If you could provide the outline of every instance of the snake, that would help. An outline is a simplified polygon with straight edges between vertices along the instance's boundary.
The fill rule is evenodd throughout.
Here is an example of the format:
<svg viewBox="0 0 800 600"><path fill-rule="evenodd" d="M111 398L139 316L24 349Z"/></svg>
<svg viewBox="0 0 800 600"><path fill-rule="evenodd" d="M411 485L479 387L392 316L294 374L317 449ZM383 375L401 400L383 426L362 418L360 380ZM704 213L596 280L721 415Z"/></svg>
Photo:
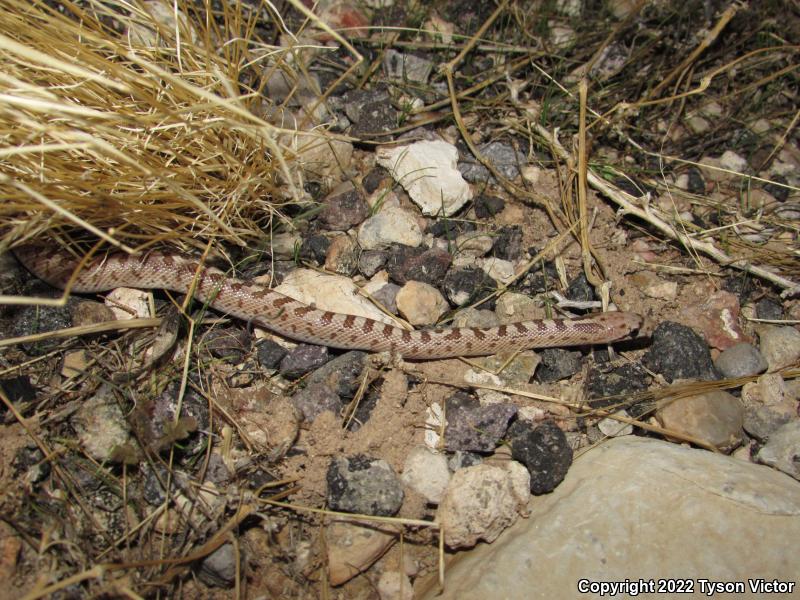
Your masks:
<svg viewBox="0 0 800 600"><path fill-rule="evenodd" d="M13 251L18 259L32 274L54 287L84 294L103 292L119 287L147 289L164 289L179 293L189 293L212 308L297 341L349 350L385 352L408 359L420 360L491 355L496 353L529 349L607 344L633 338L643 325L643 318L636 313L615 311L590 314L572 319L559 318L523 320L492 327L444 327L410 330L365 317L329 311L301 302L254 281L237 279L193 256L176 251L152 251L142 254L112 253L82 261L64 250L22 245Z"/></svg>

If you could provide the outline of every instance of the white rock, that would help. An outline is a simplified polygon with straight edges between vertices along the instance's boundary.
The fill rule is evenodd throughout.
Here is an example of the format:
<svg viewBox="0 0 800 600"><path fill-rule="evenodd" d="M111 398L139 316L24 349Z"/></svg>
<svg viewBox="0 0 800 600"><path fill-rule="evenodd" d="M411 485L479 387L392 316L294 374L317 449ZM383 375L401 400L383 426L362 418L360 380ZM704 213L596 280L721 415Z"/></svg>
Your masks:
<svg viewBox="0 0 800 600"><path fill-rule="evenodd" d="M577 41L577 35L575 30L565 25L561 25L557 21L551 20L548 23L548 29L550 40L554 47L558 49L563 49L571 47Z"/></svg>
<svg viewBox="0 0 800 600"><path fill-rule="evenodd" d="M473 547L480 540L492 542L510 525L517 519L518 492L508 471L504 468L482 464L460 469L454 473L444 499L438 508L437 519L441 524L446 545L451 548Z"/></svg>
<svg viewBox="0 0 800 600"><path fill-rule="evenodd" d="M401 479L406 485L420 494L430 503L439 504L443 498L450 479L450 472L447 465L447 460L444 455L436 453L425 447L419 446L412 449L407 456L405 461Z"/></svg>
<svg viewBox="0 0 800 600"><path fill-rule="evenodd" d="M443 427L443 411L439 403L433 402L426 410L426 415L424 431L424 442L427 447L433 449L437 449L440 447L441 439L440 433Z"/></svg>
<svg viewBox="0 0 800 600"><path fill-rule="evenodd" d="M505 531L494 543L480 545L448 565L443 593L431 588L417 590L422 600L475 600L480 599L529 600L578 597L576 587L580 581L633 581L676 577L721 581L746 581L754 575L769 580L796 581L800 566L800 554L786 550L795 547L800 533L800 483L779 472L725 456L650 439L627 436L600 445L578 458L557 490L531 501L531 516Z"/></svg>
<svg viewBox="0 0 800 600"><path fill-rule="evenodd" d="M756 458L759 462L773 467L796 479L800 479L800 421L795 420L782 426L774 433L770 437L766 444L758 451Z"/></svg>
<svg viewBox="0 0 800 600"><path fill-rule="evenodd" d="M633 433L633 426L612 418L610 417L602 418L598 423L598 427L605 436L612 437L616 437L630 435ZM619 410L613 414L628 418L631 416L624 410Z"/></svg>
<svg viewBox="0 0 800 600"><path fill-rule="evenodd" d="M517 509L520 514L527 515L527 506L531 498L530 483L531 478L530 473L526 467L517 461L511 460L504 464L504 467L508 473L512 490L517 500Z"/></svg>
<svg viewBox="0 0 800 600"><path fill-rule="evenodd" d="M423 237L418 223L412 214L399 207L386 207L377 214L367 219L360 225L358 233L358 241L363 249L380 249L395 243L416 247L422 243Z"/></svg>
<svg viewBox="0 0 800 600"><path fill-rule="evenodd" d="M189 40L194 43L197 38L196 30L190 26L189 21L183 11L173 9L173 7L157 0L150 0L143 3L152 20L146 19L131 23L128 29L128 36L131 44L151 47L171 45L161 38L161 35L155 26L151 27L149 23L157 23L166 32L171 32L173 36L177 28L177 23L180 19L182 32L189 32Z"/></svg>
<svg viewBox="0 0 800 600"><path fill-rule="evenodd" d="M514 292L506 292L497 299L495 310L500 319L504 322L530 320L545 317L544 308L535 300L528 295Z"/></svg>
<svg viewBox="0 0 800 600"><path fill-rule="evenodd" d="M379 148L377 152L377 163L388 169L395 180L403 186L413 201L421 207L424 214L451 216L472 198L472 191L457 169L458 152L454 146L446 142L438 141L421 141L410 145L391 148Z"/></svg>
<svg viewBox="0 0 800 600"><path fill-rule="evenodd" d="M796 362L800 357L800 332L792 326L775 327L771 326L765 326L759 330L760 349L769 366L767 372L775 372Z"/></svg>
<svg viewBox="0 0 800 600"><path fill-rule="evenodd" d="M306 304L313 305L322 310L366 317L387 323L392 324L392 319L380 310L366 298L358 293L358 288L348 277L328 275L308 269L296 269L288 274L283 282L274 289L279 292Z"/></svg>
<svg viewBox="0 0 800 600"><path fill-rule="evenodd" d="M748 169L748 165L746 159L745 159L734 152L727 149L720 158L720 165L721 167L737 173L746 173Z"/></svg>
<svg viewBox="0 0 800 600"><path fill-rule="evenodd" d="M78 410L71 418L71 422L77 433L82 449L91 457L100 462L111 460L114 449L129 442L132 438L125 416L110 390L101 388L98 393L81 404Z"/></svg>
<svg viewBox="0 0 800 600"><path fill-rule="evenodd" d="M104 304L111 308L118 320L128 320L136 318L148 318L151 316L150 307L148 300L148 293L141 290L129 288L122 287L113 289L105 298Z"/></svg>
<svg viewBox="0 0 800 600"><path fill-rule="evenodd" d="M297 157L292 166L301 168L305 174L306 179L325 181L330 184L345 180L351 163L353 152L353 145L349 142L331 138L330 135L321 135L317 133L297 132L279 136L279 143L286 147Z"/></svg>
<svg viewBox="0 0 800 600"><path fill-rule="evenodd" d="M478 260L479 266L492 278L501 283L506 284L511 282L515 275L515 270L514 265L510 261L493 257Z"/></svg>
<svg viewBox="0 0 800 600"><path fill-rule="evenodd" d="M397 294L396 301L399 313L412 325L430 325L436 323L449 309L449 305L446 300L436 288L426 283L412 280L406 283Z"/></svg>
<svg viewBox="0 0 800 600"><path fill-rule="evenodd" d="M494 238L487 234L483 234L475 232L470 232L459 235L456 239L456 248L459 253L467 256L476 257L484 256L492 249L494 242Z"/></svg>
<svg viewBox="0 0 800 600"><path fill-rule="evenodd" d="M413 586L407 574L396 571L387 571L382 573L378 581L377 588L380 600L414 600Z"/></svg>

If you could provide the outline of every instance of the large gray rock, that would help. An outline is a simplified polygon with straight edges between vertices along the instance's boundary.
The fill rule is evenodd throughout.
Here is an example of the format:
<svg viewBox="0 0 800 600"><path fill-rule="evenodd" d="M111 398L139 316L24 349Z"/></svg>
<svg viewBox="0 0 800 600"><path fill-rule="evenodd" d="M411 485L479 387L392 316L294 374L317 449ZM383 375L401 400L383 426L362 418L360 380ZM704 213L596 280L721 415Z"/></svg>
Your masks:
<svg viewBox="0 0 800 600"><path fill-rule="evenodd" d="M515 599L587 597L576 592L580 580L599 582L668 578L694 578L695 595L701 597L699 580L743 582L747 587L749 577L795 582L800 569L800 554L792 551L800 534L800 484L782 473L730 457L650 439L627 437L610 440L577 460L562 483L552 494L531 500L531 516L506 530L496 541L461 554L447 567L444 592L440 597L433 588L418 596L427 600L503 598ZM739 597L757 597L748 590Z"/></svg>

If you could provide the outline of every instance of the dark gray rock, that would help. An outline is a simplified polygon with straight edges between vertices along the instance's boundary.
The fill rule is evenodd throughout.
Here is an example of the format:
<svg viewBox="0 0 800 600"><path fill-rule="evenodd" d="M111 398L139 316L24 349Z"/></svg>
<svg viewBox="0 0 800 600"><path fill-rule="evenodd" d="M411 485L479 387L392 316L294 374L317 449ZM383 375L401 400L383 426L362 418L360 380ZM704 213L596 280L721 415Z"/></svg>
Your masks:
<svg viewBox="0 0 800 600"><path fill-rule="evenodd" d="M331 245L331 239L323 235L312 235L302 241L299 251L299 257L305 260L319 264L324 264Z"/></svg>
<svg viewBox="0 0 800 600"><path fill-rule="evenodd" d="M257 351L257 358L260 365L264 368L269 369L273 369L277 368L282 359L288 354L288 350L273 340L268 339L264 339L258 344Z"/></svg>
<svg viewBox="0 0 800 600"><path fill-rule="evenodd" d="M444 439L446 449L450 451L489 452L494 450L507 431L509 422L517 413L517 407L510 404L496 404L481 406L478 401L465 394L458 393L447 400L445 413L447 422Z"/></svg>
<svg viewBox="0 0 800 600"><path fill-rule="evenodd" d="M308 386L317 385L322 385L330 389L341 398L349 399L353 397L360 386L364 371L367 367L367 353L360 351L350 351L333 359L323 366L312 373L307 379Z"/></svg>
<svg viewBox="0 0 800 600"><path fill-rule="evenodd" d="M673 322L665 321L658 325L652 335L653 342L651 347L645 355L642 362L649 369L664 376L670 382L680 379L715 380L719 378L712 362L708 346L701 336L687 326Z"/></svg>
<svg viewBox="0 0 800 600"><path fill-rule="evenodd" d="M397 305L397 297L401 287L393 283L387 283L375 292L372 295L373 299L378 302L390 313L397 314L398 310Z"/></svg>
<svg viewBox="0 0 800 600"><path fill-rule="evenodd" d="M358 261L358 269L365 277L370 278L376 273L385 265L387 258L386 254L382 251L378 250L367 250L361 252Z"/></svg>
<svg viewBox="0 0 800 600"><path fill-rule="evenodd" d="M687 172L688 180L687 191L693 194L701 195L705 195L706 191L706 183L700 170L695 167L690 167Z"/></svg>
<svg viewBox="0 0 800 600"><path fill-rule="evenodd" d="M505 208L505 201L499 197L485 194L481 194L474 199L473 203L476 217L480 219L486 219L499 213Z"/></svg>
<svg viewBox="0 0 800 600"><path fill-rule="evenodd" d="M574 278L568 285L565 295L569 300L581 302L586 302L593 301L597 299L593 288L586 277L585 273L582 272Z"/></svg>
<svg viewBox="0 0 800 600"><path fill-rule="evenodd" d="M72 326L69 306L59 306L55 307L45 306L22 306L14 313L11 325L11 333L13 337L19 337L68 328ZM22 349L31 356L40 356L54 349L61 344L62 340L55 338L53 339L21 344Z"/></svg>
<svg viewBox="0 0 800 600"><path fill-rule="evenodd" d="M449 240L455 240L461 233L468 233L476 230L476 225L468 221L458 221L442 218L435 221L427 228L427 232L437 238L443 238Z"/></svg>
<svg viewBox="0 0 800 600"><path fill-rule="evenodd" d="M552 421L545 421L537 426L525 421L517 421L508 429L508 441L511 448L513 458L525 465L531 476L531 492L538 495L550 492L563 480L572 463L573 452L563 431Z"/></svg>
<svg viewBox="0 0 800 600"><path fill-rule="evenodd" d="M521 227L517 226L508 226L502 228L497 232L494 244L491 251L491 255L499 259L514 261L520 258L522 254L522 243L523 239Z"/></svg>
<svg viewBox="0 0 800 600"><path fill-rule="evenodd" d="M457 306L465 306L493 293L497 288L497 282L481 269L475 268L451 268L447 273L442 284L443 289L450 302ZM495 306L495 299L492 298L480 306L484 309L493 310Z"/></svg>
<svg viewBox="0 0 800 600"><path fill-rule="evenodd" d="M542 360L535 373L535 378L539 381L544 383L562 380L567 378L580 371L582 364L582 354L578 351L574 351L558 348L548 348L543 350L540 354Z"/></svg>
<svg viewBox="0 0 800 600"><path fill-rule="evenodd" d="M302 414L305 421L312 422L321 414L328 411L332 412L338 416L341 412L343 405L341 399L334 390L322 383L317 383L306 387L297 391L291 398L292 405Z"/></svg>
<svg viewBox="0 0 800 600"><path fill-rule="evenodd" d="M527 164L526 156L509 144L502 142L494 141L481 144L477 147L480 153L502 176L510 180L516 179L520 174L520 169ZM458 169L466 181L473 183L495 182L494 178L486 167L470 154L458 163Z"/></svg>
<svg viewBox="0 0 800 600"><path fill-rule="evenodd" d="M362 181L362 185L367 194L371 194L377 190L383 182L390 180L390 175L388 171L382 167L373 167L364 177Z"/></svg>
<svg viewBox="0 0 800 600"><path fill-rule="evenodd" d="M332 460L327 473L328 494L327 494L328 506L333 510L367 515L384 516L393 516L398 512L402 504L404 496L400 479L386 461L361 455L350 457L337 457Z"/></svg>
<svg viewBox="0 0 800 600"><path fill-rule="evenodd" d="M30 377L26 375L17 376L0 379L0 387L8 399L13 403L22 402L26 402L34 400L36 396L36 388L31 384ZM6 410L4 403L0 410Z"/></svg>
<svg viewBox="0 0 800 600"><path fill-rule="evenodd" d="M207 332L202 338L204 347L210 351L213 356L220 358L235 364L241 362L247 352L249 352L251 341L251 337L246 330L233 327L226 328L215 328Z"/></svg>
<svg viewBox="0 0 800 600"><path fill-rule="evenodd" d="M772 181L763 185L763 189L780 202L784 202L788 199L790 190L786 185L788 180L782 175L772 175L771 177Z"/></svg>
<svg viewBox="0 0 800 600"><path fill-rule="evenodd" d="M300 344L290 351L281 361L279 367L279 372L288 379L297 379L315 370L325 364L329 359L328 347L306 344Z"/></svg>
<svg viewBox="0 0 800 600"><path fill-rule="evenodd" d="M202 582L211 587L228 588L234 584L236 573L236 553L232 543L225 543L200 562L200 567L198 571L198 577Z"/></svg>
<svg viewBox="0 0 800 600"><path fill-rule="evenodd" d="M784 314L782 305L778 300L766 297L759 300L756 304L756 315L758 319L776 320L780 320L784 319Z"/></svg>

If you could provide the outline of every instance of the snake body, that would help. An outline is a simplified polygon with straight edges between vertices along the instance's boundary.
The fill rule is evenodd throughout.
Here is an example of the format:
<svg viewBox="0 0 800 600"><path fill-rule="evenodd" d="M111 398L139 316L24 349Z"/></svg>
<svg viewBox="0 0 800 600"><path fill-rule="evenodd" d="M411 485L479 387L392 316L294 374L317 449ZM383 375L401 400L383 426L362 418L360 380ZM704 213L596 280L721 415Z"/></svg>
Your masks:
<svg viewBox="0 0 800 600"><path fill-rule="evenodd" d="M459 356L477 356L512 350L610 343L632 337L642 326L643 319L635 313L617 312L600 313L573 319L536 319L487 328L462 327L427 329L411 331L364 317L325 311L298 301L255 282L233 278L218 269L203 264L197 259L177 253L152 251L141 256L114 254L91 260L81 266L70 287L71 291L82 293L100 292L122 286L147 289L161 288L181 293L192 291L195 297L220 311L263 327L295 340L344 349L354 349L397 354L409 359L432 359ZM81 263L66 252L34 247L23 247L15 250L18 259L37 277L58 288L65 289Z"/></svg>

